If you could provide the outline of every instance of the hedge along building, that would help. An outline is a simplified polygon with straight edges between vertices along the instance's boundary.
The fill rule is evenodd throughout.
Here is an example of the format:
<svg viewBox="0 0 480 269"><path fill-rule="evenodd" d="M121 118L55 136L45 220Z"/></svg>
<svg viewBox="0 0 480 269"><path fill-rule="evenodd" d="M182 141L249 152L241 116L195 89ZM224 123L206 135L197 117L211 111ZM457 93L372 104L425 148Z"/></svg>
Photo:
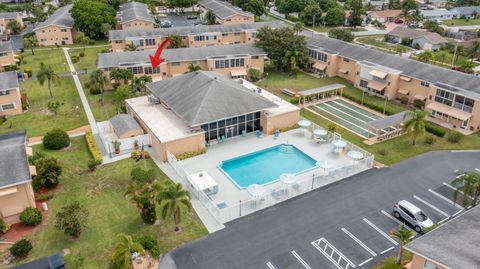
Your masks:
<svg viewBox="0 0 480 269"><path fill-rule="evenodd" d="M425 108L429 113L429 119L448 128L455 129L467 134L478 131L480 127L480 78L472 75L427 64L351 43L325 37L316 36L309 39L307 43L313 70L320 75L331 77L337 76L346 79L365 92L391 100L405 98L411 103L420 100L425 103Z"/></svg>
<svg viewBox="0 0 480 269"><path fill-rule="evenodd" d="M150 140L155 151L161 156L162 160L167 161L167 151L175 155L200 151L205 149L206 144L212 144L259 130L269 134L278 129L295 126L299 119L299 108L266 91L262 90L245 80L234 81L219 73L207 71L196 71L163 81L154 82L147 85L147 89L151 92L152 96L144 96L126 100L127 113L133 116L150 136Z"/></svg>
<svg viewBox="0 0 480 269"><path fill-rule="evenodd" d="M73 5L68 5L58 9L45 21L39 24L34 29L35 34L40 46L66 45L73 44L74 42L76 32L73 28L74 22L72 17L70 11Z"/></svg>
<svg viewBox="0 0 480 269"><path fill-rule="evenodd" d="M241 44L237 45L212 46L196 48L190 48L170 49L164 50L160 57L166 60L156 68L152 68L149 56L155 54L155 50L147 51L134 51L98 54L97 63L97 67L108 74L115 68L120 68L130 70L136 76L141 76L146 75L151 76L153 81L157 81L189 72L188 66L192 64L199 67L202 70L218 72L233 78L243 78L247 76L248 69L253 68L259 70L262 74L264 70L264 61L265 53L263 49L257 47L252 44Z"/></svg>
<svg viewBox="0 0 480 269"><path fill-rule="evenodd" d="M15 223L19 222L19 216L22 211L28 207L35 207L35 203L34 194L31 182L31 177L36 174L35 167L28 164L28 156L32 156L32 149L26 146L26 135L23 130L22 132L9 133L0 135L0 165L0 216L8 223Z"/></svg>
<svg viewBox="0 0 480 269"><path fill-rule="evenodd" d="M155 19L150 13L148 6L147 4L136 2L129 2L120 6L120 10L117 14L117 28L126 30L127 29L153 29L155 24Z"/></svg>
<svg viewBox="0 0 480 269"><path fill-rule="evenodd" d="M241 44L247 44L254 43L256 39L256 34L261 27L278 28L287 27L287 25L279 21L272 22L262 22L245 24L223 25L201 25L193 27L188 26L184 27L144 29L114 30L109 32L109 40L113 52L125 51L130 44L135 45L137 50L145 50L154 49L168 37L173 35L181 37L181 47L198 47L216 45Z"/></svg>
<svg viewBox="0 0 480 269"><path fill-rule="evenodd" d="M252 13L244 11L240 8L232 5L228 2L215 0L203 0L199 2L200 12L200 17L203 21L208 11L212 11L215 15L216 19L216 23L221 24L233 24L254 23L254 16Z"/></svg>

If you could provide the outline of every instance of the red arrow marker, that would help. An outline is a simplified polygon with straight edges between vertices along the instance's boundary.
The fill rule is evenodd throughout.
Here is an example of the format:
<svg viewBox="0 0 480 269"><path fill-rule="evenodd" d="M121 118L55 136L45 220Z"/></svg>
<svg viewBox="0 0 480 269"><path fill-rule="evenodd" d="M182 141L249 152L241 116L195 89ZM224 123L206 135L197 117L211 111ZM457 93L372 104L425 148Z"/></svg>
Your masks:
<svg viewBox="0 0 480 269"><path fill-rule="evenodd" d="M150 60L152 65L152 68L155 68L159 66L164 60L165 59L160 58L160 56L162 52L168 44L173 44L172 40L168 39L167 39L161 43L159 47L158 47L154 56L149 55Z"/></svg>

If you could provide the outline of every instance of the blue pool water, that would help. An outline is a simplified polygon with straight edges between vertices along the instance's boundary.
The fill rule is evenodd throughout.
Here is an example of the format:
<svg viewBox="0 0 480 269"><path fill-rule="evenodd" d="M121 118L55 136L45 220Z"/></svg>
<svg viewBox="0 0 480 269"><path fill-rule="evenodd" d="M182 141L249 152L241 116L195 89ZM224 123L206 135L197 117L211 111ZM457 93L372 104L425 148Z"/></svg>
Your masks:
<svg viewBox="0 0 480 269"><path fill-rule="evenodd" d="M294 146L292 145L282 144L276 146L231 159L221 162L218 167L238 188L242 189L247 187L252 184L256 184L265 185L279 180L280 174L287 173L297 174L310 169L316 166L316 160L312 158Z"/></svg>

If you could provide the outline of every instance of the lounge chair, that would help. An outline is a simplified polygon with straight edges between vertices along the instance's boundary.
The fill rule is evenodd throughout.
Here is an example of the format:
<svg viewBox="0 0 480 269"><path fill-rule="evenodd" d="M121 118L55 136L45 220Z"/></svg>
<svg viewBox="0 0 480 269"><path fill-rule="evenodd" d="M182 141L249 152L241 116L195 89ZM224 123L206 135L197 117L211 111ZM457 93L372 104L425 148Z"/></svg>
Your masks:
<svg viewBox="0 0 480 269"><path fill-rule="evenodd" d="M281 190L273 190L271 193L272 197L276 199L281 199L283 194Z"/></svg>
<svg viewBox="0 0 480 269"><path fill-rule="evenodd" d="M226 141L226 139L224 135L221 136L221 141L224 142Z"/></svg>
<svg viewBox="0 0 480 269"><path fill-rule="evenodd" d="M255 132L256 137L260 138L264 135L263 134L261 131L257 130Z"/></svg>
<svg viewBox="0 0 480 269"><path fill-rule="evenodd" d="M220 202L222 203L218 203L217 206L219 209L223 209L227 207L227 206L226 202Z"/></svg>
<svg viewBox="0 0 480 269"><path fill-rule="evenodd" d="M244 138L247 134L246 130L242 130L241 134Z"/></svg>
<svg viewBox="0 0 480 269"><path fill-rule="evenodd" d="M278 139L280 136L280 131L278 130L276 130L274 134L274 139Z"/></svg>

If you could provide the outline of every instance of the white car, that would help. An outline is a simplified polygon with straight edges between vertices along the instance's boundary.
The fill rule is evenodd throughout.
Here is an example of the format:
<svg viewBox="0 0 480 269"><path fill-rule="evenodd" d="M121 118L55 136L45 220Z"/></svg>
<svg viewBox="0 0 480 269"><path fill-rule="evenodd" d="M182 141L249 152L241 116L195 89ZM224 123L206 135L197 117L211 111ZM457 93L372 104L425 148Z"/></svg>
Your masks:
<svg viewBox="0 0 480 269"><path fill-rule="evenodd" d="M412 225L417 233L422 233L427 229L435 225L433 221L419 208L406 200L402 200L394 205L394 216L397 218L401 218L407 222Z"/></svg>

